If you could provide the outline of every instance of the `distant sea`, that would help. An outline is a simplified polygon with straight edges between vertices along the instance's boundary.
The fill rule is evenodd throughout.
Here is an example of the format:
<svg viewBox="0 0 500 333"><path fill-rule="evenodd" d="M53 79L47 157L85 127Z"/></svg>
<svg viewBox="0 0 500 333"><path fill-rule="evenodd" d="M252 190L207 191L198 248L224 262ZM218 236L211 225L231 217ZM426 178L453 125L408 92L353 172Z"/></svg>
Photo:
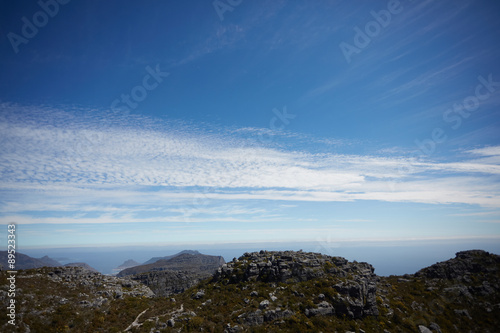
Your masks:
<svg viewBox="0 0 500 333"><path fill-rule="evenodd" d="M431 265L437 262L447 260L454 257L456 252L473 249L480 249L500 255L500 242L489 240L464 240L442 241L435 241L376 242L343 242L323 244L315 242L273 243L223 244L197 244L148 246L87 247L19 249L19 252L37 258L47 255L63 264L74 262L84 262L105 274L112 274L114 268L122 264L125 260L130 259L143 263L151 258L171 255L184 250L196 250L203 254L223 256L226 261L230 261L246 252L265 250L299 250L324 253L328 255L344 257L350 261L367 262L375 266L375 273L382 276L410 274L414 273L420 269Z"/></svg>

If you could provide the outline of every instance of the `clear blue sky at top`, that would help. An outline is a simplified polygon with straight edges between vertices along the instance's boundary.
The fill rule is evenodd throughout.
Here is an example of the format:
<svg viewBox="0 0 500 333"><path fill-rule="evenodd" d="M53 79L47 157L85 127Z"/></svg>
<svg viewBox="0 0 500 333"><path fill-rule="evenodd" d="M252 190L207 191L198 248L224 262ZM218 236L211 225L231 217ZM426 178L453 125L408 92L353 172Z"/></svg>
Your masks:
<svg viewBox="0 0 500 333"><path fill-rule="evenodd" d="M58 11L25 43L12 46L12 33L23 36L24 16L30 23L42 9L36 1L0 2L0 200L0 222L25 224L25 246L46 245L64 240L74 244L135 243L134 234L146 224L154 241L161 242L162 232L173 235L171 241L249 241L267 238L316 240L330 233L341 239L427 237L499 237L500 103L500 4L496 1L242 1L219 14L212 1L73 1L58 5ZM141 88L147 95L132 108L122 101L122 95L129 95ZM87 236L76 230L90 223L101 238ZM467 101L479 101L472 112L454 107ZM359 27L369 40L365 47L355 44ZM358 50L346 57L341 46L347 44ZM148 75L161 71L158 82ZM378 29L367 37L370 25ZM281 119L285 111L290 117Z"/></svg>
<svg viewBox="0 0 500 333"><path fill-rule="evenodd" d="M210 2L184 3L152 1L148 3L73 1L59 8L59 12L27 45L21 44L17 55L3 33L1 97L6 101L52 104L64 103L108 107L114 99L138 84L147 73L145 67L158 65L171 75L160 88L151 92L135 111L148 115L208 121L224 125L266 127L272 108L286 105L300 120L290 125L290 129L337 137L393 140L410 145L415 138L428 136L432 126L442 123L441 116L447 106L471 94L479 76L498 72L498 48L493 45L499 34L498 20L499 6L495 1L465 2L432 2L425 6L409 1L400 1L400 13L392 15L390 22L348 65L338 45L343 41L353 45L354 26L362 27L373 19L369 12L387 9L387 1L360 3L322 1L312 4L301 2L243 2L232 11L226 11L222 22ZM34 2L6 3L2 12L3 32L20 32L22 16L29 17L41 8ZM474 129L490 122L490 117L468 120L467 126ZM408 83L415 85L391 95L391 91ZM413 82L427 74L428 80Z"/></svg>

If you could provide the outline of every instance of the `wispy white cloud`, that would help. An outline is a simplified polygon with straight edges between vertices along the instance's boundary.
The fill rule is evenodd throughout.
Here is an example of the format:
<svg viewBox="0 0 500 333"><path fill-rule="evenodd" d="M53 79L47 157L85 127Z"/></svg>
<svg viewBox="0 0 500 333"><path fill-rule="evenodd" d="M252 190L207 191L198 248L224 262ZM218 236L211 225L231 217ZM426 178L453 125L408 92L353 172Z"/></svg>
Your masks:
<svg viewBox="0 0 500 333"><path fill-rule="evenodd" d="M500 146L489 146L487 147L479 148L466 151L468 152L468 153L477 155L486 156L500 156Z"/></svg>
<svg viewBox="0 0 500 333"><path fill-rule="evenodd" d="M223 221L246 222L256 218L260 220L278 220L280 216L268 211L240 206L231 208L210 207L207 203L258 200L268 201L343 202L362 200L440 204L458 203L500 208L499 163L500 148L495 145L466 151L466 157L461 160L441 161L423 160L417 161L397 155L398 149L391 149L389 156L381 154L368 155L317 153L279 148L272 145L244 145L245 139L239 136L239 132L249 133L248 128L238 131L221 129L218 134L207 134L202 130L193 135L188 128L155 125L145 126L151 122L119 117L99 127L102 117L93 113L83 121L77 121L73 111L35 108L31 110L14 105L4 105L1 120L3 149L0 154L0 172L2 223L10 223L13 219L26 223L111 223L122 221L137 222L180 222L188 216L190 221ZM62 217L49 218L33 216L42 211L80 212ZM286 140L301 140L302 136L291 133Z"/></svg>

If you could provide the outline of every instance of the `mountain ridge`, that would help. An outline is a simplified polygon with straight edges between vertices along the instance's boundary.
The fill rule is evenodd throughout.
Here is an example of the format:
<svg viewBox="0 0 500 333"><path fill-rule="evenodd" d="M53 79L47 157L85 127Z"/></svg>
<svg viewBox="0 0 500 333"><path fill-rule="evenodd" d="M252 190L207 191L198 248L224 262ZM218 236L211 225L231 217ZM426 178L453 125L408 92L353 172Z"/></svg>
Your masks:
<svg viewBox="0 0 500 333"><path fill-rule="evenodd" d="M15 252L15 268L19 270L20 269L26 269L44 267L52 267L63 266L62 264L55 260L47 256L40 258L35 258L19 252ZM8 251L0 251L0 264L5 270L8 266Z"/></svg>
<svg viewBox="0 0 500 333"><path fill-rule="evenodd" d="M152 264L160 260L168 260L180 255L185 254L190 254L194 255L201 254L199 251L195 250L183 250L179 252L172 255L160 257L153 257L146 261L147 262L142 263L142 265Z"/></svg>
<svg viewBox="0 0 500 333"><path fill-rule="evenodd" d="M153 263L136 266L125 269L116 274L121 277L128 275L133 275L155 270L158 271L165 270L184 271L188 271L202 274L207 272L211 274L222 264L226 262L222 256L205 255L196 251L196 254L186 253L179 254L172 256L168 259L162 259L158 260Z"/></svg>

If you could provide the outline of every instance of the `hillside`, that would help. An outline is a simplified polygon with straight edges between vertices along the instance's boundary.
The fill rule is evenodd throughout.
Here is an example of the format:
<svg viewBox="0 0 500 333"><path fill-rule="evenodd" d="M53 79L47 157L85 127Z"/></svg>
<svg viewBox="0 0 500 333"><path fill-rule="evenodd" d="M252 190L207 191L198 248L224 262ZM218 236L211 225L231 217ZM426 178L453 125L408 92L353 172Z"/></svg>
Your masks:
<svg viewBox="0 0 500 333"><path fill-rule="evenodd" d="M153 271L169 270L176 271L188 271L194 273L204 274L205 273L210 275L221 265L225 263L224 259L220 256L214 256L197 253L198 254L183 253L168 259L161 259L153 263L131 267L123 270L117 274L120 277Z"/></svg>
<svg viewBox="0 0 500 333"><path fill-rule="evenodd" d="M151 264L156 262L160 260L168 260L173 258L182 254L188 254L195 255L200 254L198 251L194 250L184 250L169 256L157 257L153 257L147 261L142 264L144 265Z"/></svg>
<svg viewBox="0 0 500 333"><path fill-rule="evenodd" d="M500 325L500 256L479 250L458 252L455 258L425 268L415 273L402 276L378 277L369 263L350 262L343 258L314 253L287 251L264 251L248 253L221 266L213 276L172 297L153 297L151 290L128 277L123 278L106 276L79 268L45 268L20 271L17 276L17 286L25 292L17 294L18 318L21 322L18 332L25 332L28 325L31 331L108 332L334 332L342 333L349 332L363 333L370 332L497 332ZM7 303L6 286L0 294L3 305ZM7 273L2 272L0 277L5 287ZM4 317L0 323L0 331L6 326Z"/></svg>
<svg viewBox="0 0 500 333"><path fill-rule="evenodd" d="M16 255L15 269L27 269L43 267L47 266L48 267L52 267L61 266L63 265L47 256L40 258L34 258L24 254L17 252ZM8 251L0 251L0 263L3 268L1 269L6 269L8 266L7 262L8 258Z"/></svg>
<svg viewBox="0 0 500 333"><path fill-rule="evenodd" d="M210 277L225 262L223 258L218 256L203 255L196 251L184 251L182 253L169 257L171 259L161 259L150 264L131 267L120 271L116 276L123 277L128 276L132 279L141 282L147 286L158 296L168 296L173 294L182 292L198 283L202 280Z"/></svg>

